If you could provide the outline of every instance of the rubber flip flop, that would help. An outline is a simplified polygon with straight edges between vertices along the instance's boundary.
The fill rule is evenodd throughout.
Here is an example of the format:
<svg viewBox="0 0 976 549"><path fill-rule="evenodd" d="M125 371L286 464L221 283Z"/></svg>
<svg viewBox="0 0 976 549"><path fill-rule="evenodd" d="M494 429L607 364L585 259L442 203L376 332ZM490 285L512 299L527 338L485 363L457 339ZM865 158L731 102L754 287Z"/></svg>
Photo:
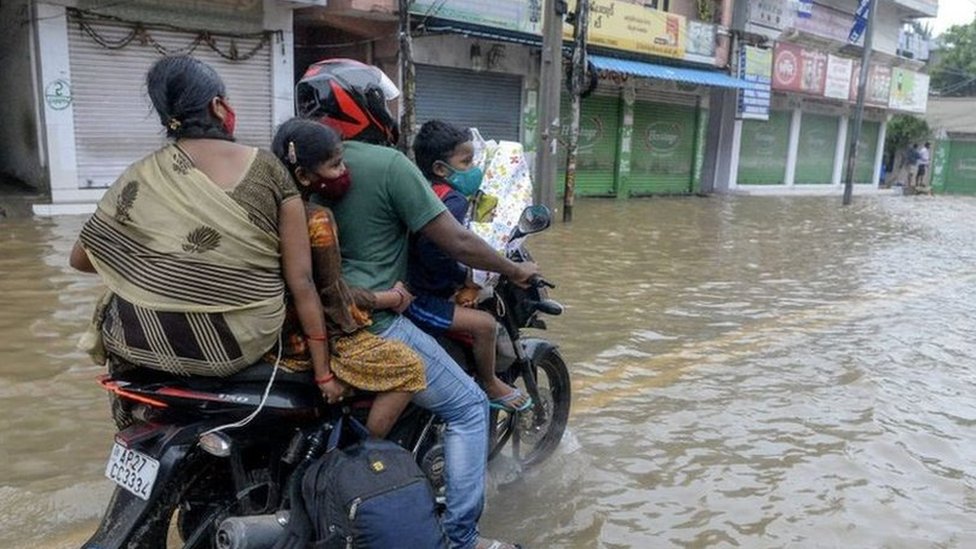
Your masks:
<svg viewBox="0 0 976 549"><path fill-rule="evenodd" d="M502 397L489 400L490 407L511 413L518 412L523 412L531 408L534 404L531 396L524 395L519 388L513 387L510 393ZM511 403L525 397L525 401L519 406L515 408Z"/></svg>

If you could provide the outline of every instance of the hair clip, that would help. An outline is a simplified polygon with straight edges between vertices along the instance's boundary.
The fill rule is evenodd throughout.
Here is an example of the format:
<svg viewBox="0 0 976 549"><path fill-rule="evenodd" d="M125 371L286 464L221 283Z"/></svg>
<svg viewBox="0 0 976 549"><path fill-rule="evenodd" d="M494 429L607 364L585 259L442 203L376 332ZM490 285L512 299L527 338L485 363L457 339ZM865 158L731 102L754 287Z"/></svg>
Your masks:
<svg viewBox="0 0 976 549"><path fill-rule="evenodd" d="M182 122L175 118L170 118L167 124L167 126L170 130L175 131L181 127L182 123Z"/></svg>
<svg viewBox="0 0 976 549"><path fill-rule="evenodd" d="M289 141L288 143L287 158L290 164L297 164L297 156L296 149L295 145L293 141Z"/></svg>

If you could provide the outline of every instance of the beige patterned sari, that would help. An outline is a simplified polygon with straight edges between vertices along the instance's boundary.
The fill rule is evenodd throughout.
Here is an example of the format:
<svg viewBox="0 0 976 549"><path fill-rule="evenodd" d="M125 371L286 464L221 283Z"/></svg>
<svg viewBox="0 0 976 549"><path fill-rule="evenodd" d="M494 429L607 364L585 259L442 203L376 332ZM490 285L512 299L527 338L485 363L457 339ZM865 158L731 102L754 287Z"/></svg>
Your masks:
<svg viewBox="0 0 976 549"><path fill-rule="evenodd" d="M98 320L106 351L128 363L184 375L226 376L236 372L259 360L275 343L284 318L284 285L280 268L279 239L276 232L278 207L285 200L298 197L286 171L270 153L256 150L246 175L234 190L223 190L206 177L176 145L169 145L131 166L109 189L81 233L81 243L112 294Z"/></svg>

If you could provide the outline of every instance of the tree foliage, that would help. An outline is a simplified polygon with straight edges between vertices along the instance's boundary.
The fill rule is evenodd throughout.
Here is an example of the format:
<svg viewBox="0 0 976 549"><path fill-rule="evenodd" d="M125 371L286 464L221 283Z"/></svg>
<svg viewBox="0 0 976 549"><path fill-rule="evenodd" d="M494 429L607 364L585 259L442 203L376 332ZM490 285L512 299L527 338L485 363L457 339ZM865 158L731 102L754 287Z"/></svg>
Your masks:
<svg viewBox="0 0 976 549"><path fill-rule="evenodd" d="M976 19L975 21L962 25L955 25L949 28L939 37L940 47L938 54L939 59L936 65L931 70L931 90L945 96L976 96Z"/></svg>
<svg viewBox="0 0 976 549"><path fill-rule="evenodd" d="M898 153L903 153L913 143L923 143L931 134L930 128L924 119L912 115L900 114L891 118L887 125L885 148L888 156L887 165L891 168Z"/></svg>

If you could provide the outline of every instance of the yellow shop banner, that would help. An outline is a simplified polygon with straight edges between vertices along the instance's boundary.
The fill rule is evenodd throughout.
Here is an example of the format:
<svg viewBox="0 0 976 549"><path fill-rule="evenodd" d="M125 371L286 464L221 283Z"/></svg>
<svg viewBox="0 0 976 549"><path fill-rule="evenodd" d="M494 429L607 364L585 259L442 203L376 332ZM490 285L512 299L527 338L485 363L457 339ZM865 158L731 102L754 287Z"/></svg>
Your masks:
<svg viewBox="0 0 976 549"><path fill-rule="evenodd" d="M683 16L614 0L589 0L588 42L592 45L666 57L683 58L685 53L686 20ZM565 38L572 39L572 25L564 25L563 33ZM570 0L570 9L575 10L576 0Z"/></svg>

